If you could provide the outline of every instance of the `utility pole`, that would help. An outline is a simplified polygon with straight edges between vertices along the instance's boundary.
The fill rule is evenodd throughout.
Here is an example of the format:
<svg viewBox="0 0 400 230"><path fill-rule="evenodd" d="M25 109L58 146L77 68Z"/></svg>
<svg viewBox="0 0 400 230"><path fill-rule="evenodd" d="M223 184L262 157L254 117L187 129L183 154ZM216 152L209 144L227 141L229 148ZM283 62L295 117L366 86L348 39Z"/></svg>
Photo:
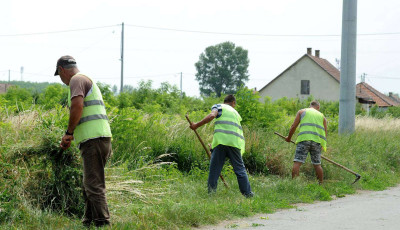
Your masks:
<svg viewBox="0 0 400 230"><path fill-rule="evenodd" d="M357 0L343 0L342 30L341 59L340 93L339 114L339 134L352 134L355 130L355 119L356 87L356 49L357 27Z"/></svg>
<svg viewBox="0 0 400 230"><path fill-rule="evenodd" d="M183 95L182 86L182 71L180 74L180 85L181 97L181 99Z"/></svg>
<svg viewBox="0 0 400 230"><path fill-rule="evenodd" d="M8 70L8 82L10 85L10 70Z"/></svg>
<svg viewBox="0 0 400 230"><path fill-rule="evenodd" d="M124 92L123 91L123 75L124 67L123 69L124 65L124 22L122 22L121 39L121 60L120 58L121 64L121 84L120 93Z"/></svg>
<svg viewBox="0 0 400 230"><path fill-rule="evenodd" d="M24 68L22 65L20 69L21 77L21 81L23 81L23 74Z"/></svg>
<svg viewBox="0 0 400 230"><path fill-rule="evenodd" d="M365 82L365 75L367 74L363 73L361 76L361 82Z"/></svg>

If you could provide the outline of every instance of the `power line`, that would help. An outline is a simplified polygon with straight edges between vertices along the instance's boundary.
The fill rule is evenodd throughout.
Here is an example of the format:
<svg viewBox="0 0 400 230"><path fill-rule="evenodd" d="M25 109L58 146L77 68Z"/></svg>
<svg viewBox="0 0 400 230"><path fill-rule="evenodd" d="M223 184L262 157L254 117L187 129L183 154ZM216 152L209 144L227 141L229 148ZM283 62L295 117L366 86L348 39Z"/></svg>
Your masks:
<svg viewBox="0 0 400 230"><path fill-rule="evenodd" d="M149 26L135 25L131 25L127 24L126 26L141 28L147 29L160 30L170 31L181 32L192 33L213 34L225 35L246 36L252 36L273 37L337 37L342 35L340 34L316 34L312 35L302 34L268 34L246 33L242 33L224 32L206 31L192 30L176 29L172 28L156 27ZM387 35L400 35L400 32L395 32L391 33L372 33L356 34L359 36L366 36Z"/></svg>
<svg viewBox="0 0 400 230"><path fill-rule="evenodd" d="M180 32L191 33L211 34L222 35L246 36L272 37L338 37L342 34L270 34L248 33L244 33L222 32L209 31L193 30L179 29L162 27L158 27L138 25L126 24L126 26L147 29L159 30ZM115 24L117 25L112 25L86 28L66 30L55 31L39 32L32 33L10 34L0 34L0 37L8 37L27 36L62 33L75 32L100 29L119 26L122 24ZM374 36L383 35L381 36L390 35L400 35L400 32L385 32L381 33L366 33L356 34L359 36Z"/></svg>
<svg viewBox="0 0 400 230"><path fill-rule="evenodd" d="M395 77L381 76L373 75L369 74L365 74L368 76L365 78L369 78L382 79L391 79L400 80L400 77ZM370 77L371 76L373 77Z"/></svg>
<svg viewBox="0 0 400 230"><path fill-rule="evenodd" d="M151 75L139 76L124 76L124 78L140 79L151 78L149 79L153 78L156 78L168 76L180 74L181 73L166 73L164 74ZM115 79L118 77L97 77L94 79Z"/></svg>
<svg viewBox="0 0 400 230"><path fill-rule="evenodd" d="M87 28L77 29L65 30L55 31L41 32L31 33L13 34L0 34L0 37L9 37L26 36L40 35L49 34L66 33L71 32L75 32L91 30L106 28L119 26L118 23L117 25L113 25L96 27Z"/></svg>

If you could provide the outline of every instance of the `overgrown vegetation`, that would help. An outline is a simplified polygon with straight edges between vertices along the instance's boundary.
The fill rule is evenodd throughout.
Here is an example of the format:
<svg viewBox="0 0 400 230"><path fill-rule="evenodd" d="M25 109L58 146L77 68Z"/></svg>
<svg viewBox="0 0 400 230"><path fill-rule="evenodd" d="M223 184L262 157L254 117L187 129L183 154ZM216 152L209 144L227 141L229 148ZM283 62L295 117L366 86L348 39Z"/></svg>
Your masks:
<svg viewBox="0 0 400 230"><path fill-rule="evenodd" d="M158 89L151 89L151 82L141 82L139 86L116 96L106 84L101 86L113 133L113 155L106 170L107 194L114 229L172 229L187 228L216 223L224 219L249 216L258 213L269 213L279 208L289 208L294 203L318 200L330 200L332 195L341 197L358 189L382 190L399 182L400 170L400 146L393 139L400 134L399 108L390 108L387 112L372 113L373 117L366 117L361 109L357 107L356 133L348 136L337 136L339 104L335 102L321 102L321 110L328 118L328 149L325 156L361 174L363 179L351 186L354 179L353 175L327 162L323 162L326 183L321 187L317 183L312 165L308 162L301 168L301 176L295 180L289 179L295 146L274 135L274 130L286 135L297 111L302 108L307 107L312 98L305 101L284 98L274 102L266 98L266 103L260 103L258 96L248 89L242 89L237 92L238 110L243 118L242 123L246 140L246 151L243 157L250 176L251 185L257 196L251 199L246 199L240 195L232 168L228 161L222 173L232 188L227 189L220 185L216 194L208 195L206 185L208 173L208 160L202 148L184 117L187 111L192 121L197 121L208 114L212 105L221 102L224 98L194 98L181 95L178 89L167 84ZM58 146L68 121L68 111L65 107L66 95L63 87L52 85L36 96L19 87L0 97L0 227L24 229L49 228L81 228L80 220L83 204L81 193L81 168L79 152L76 147L62 153ZM208 124L197 130L206 143L211 143L213 124Z"/></svg>

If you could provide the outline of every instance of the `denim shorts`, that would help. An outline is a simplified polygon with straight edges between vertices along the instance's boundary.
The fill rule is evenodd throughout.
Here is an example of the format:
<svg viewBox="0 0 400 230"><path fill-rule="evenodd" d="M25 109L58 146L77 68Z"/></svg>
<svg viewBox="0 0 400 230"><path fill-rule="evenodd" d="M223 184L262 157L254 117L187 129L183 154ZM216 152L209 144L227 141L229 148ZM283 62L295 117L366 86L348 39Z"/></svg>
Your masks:
<svg viewBox="0 0 400 230"><path fill-rule="evenodd" d="M310 153L311 159L312 164L316 165L320 165L321 163L321 144L313 141L302 141L297 144L294 161L297 162L305 163L306 157L307 159L308 152Z"/></svg>

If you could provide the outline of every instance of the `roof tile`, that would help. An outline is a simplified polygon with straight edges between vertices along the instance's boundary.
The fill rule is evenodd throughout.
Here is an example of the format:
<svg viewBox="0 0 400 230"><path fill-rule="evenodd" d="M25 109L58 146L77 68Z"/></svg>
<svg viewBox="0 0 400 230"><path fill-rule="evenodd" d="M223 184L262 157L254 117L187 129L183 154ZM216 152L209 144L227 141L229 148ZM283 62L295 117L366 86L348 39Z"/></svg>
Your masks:
<svg viewBox="0 0 400 230"><path fill-rule="evenodd" d="M385 95L380 92L368 84L364 82L363 82L356 84L356 97L362 98L365 99L369 97L370 99L371 97L373 101L375 101L377 106L381 107L400 106L400 103Z"/></svg>
<svg viewBox="0 0 400 230"><path fill-rule="evenodd" d="M332 76L339 82L340 82L340 71L328 61L325 59L318 57L307 54L307 56L308 56L312 59L326 71Z"/></svg>

